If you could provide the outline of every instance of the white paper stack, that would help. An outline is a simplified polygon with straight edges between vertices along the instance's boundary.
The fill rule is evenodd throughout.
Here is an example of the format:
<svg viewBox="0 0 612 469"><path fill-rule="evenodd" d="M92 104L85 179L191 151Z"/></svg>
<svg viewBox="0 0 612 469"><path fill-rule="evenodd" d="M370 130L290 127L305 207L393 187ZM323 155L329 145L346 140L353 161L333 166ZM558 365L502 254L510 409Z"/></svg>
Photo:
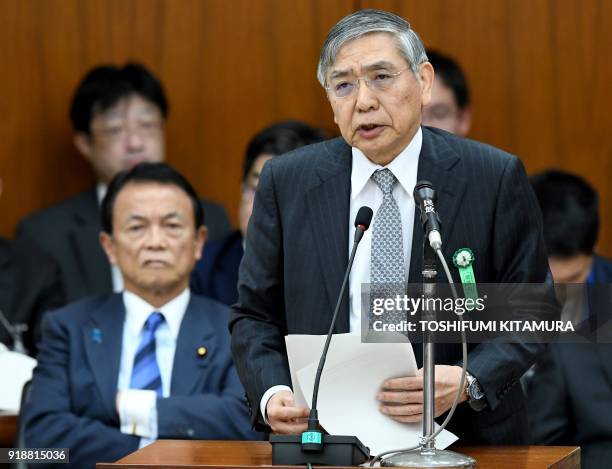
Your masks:
<svg viewBox="0 0 612 469"><path fill-rule="evenodd" d="M317 408L321 425L332 435L355 435L369 448L372 454L417 445L422 434L422 423L406 424L400 423L379 412L380 403L375 397L385 379L416 375L417 367L411 343L362 343L359 334L338 334L333 336L320 383ZM285 337L296 404L310 407L316 372L326 336L300 335L290 335ZM436 448L444 449L457 440L456 436L445 430L436 437Z"/></svg>

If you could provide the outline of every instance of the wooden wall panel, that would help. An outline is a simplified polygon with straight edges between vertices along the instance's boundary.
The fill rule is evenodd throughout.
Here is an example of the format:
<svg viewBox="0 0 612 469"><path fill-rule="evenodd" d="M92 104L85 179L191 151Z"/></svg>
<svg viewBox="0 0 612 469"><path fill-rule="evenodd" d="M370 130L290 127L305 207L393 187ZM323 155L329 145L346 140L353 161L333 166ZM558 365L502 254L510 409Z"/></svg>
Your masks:
<svg viewBox="0 0 612 469"><path fill-rule="evenodd" d="M353 1L295 0L69 0L0 0L0 42L3 46L0 106L4 121L0 127L0 176L4 181L4 193L0 203L0 235L11 236L17 221L32 210L52 204L90 185L94 178L72 145L68 108L74 88L87 70L100 63L122 63L128 59L138 60L152 69L164 82L170 103L167 149L168 160L188 175L201 194L225 204L232 219L236 220L243 153L250 137L264 126L283 118L297 118L335 133L331 111L315 75L319 48L329 28L353 9Z"/></svg>
<svg viewBox="0 0 612 469"><path fill-rule="evenodd" d="M468 75L473 96L474 119L471 137L494 145L521 156L530 173L556 167L580 174L596 187L601 197L601 214L603 223L599 246L601 252L612 256L612 133L609 129L612 123L609 107L612 102L612 61L608 58L612 42L612 3L606 0L427 0L360 0L362 8L379 8L394 12L409 20L426 45L447 53L458 59Z"/></svg>
<svg viewBox="0 0 612 469"><path fill-rule="evenodd" d="M168 160L187 174L203 195L224 203L235 221L242 157L248 139L263 126L283 118L300 118L336 133L329 106L315 77L316 60L326 32L338 19L357 8L376 7L394 11L409 19L427 44L456 56L463 63L472 84L474 112L473 138L485 141L520 155L530 172L554 166L577 172L591 181L601 193L603 226L600 249L612 256L612 190L607 182L612 178L612 139L610 114L612 65L608 58L612 35L612 3L605 0L400 0L0 0L0 34L2 73L0 77L0 107L3 116L0 128L0 175L6 186L0 204L0 234L10 236L18 219L31 210L52 204L88 186L93 180L88 168L72 146L67 107L75 86L87 69L102 62L142 61L164 81L171 105L168 127Z"/></svg>

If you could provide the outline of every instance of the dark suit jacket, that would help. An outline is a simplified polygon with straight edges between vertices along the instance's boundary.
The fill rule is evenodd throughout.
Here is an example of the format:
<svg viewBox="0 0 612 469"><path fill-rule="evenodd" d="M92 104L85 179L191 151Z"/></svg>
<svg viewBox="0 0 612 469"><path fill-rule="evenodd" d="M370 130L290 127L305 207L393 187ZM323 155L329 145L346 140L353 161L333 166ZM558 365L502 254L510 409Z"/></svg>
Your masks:
<svg viewBox="0 0 612 469"><path fill-rule="evenodd" d="M70 448L70 467L79 468L94 467L95 462L116 460L137 449L140 438L120 433L120 422L115 403L120 362L125 311L121 294L108 297L87 298L46 315L43 325L43 336L29 398L24 410L26 446L31 447L57 447ZM250 430L248 413L243 390L232 362L227 328L228 310L224 305L192 295L178 334L171 384L171 397L157 399L159 438L184 439L251 439L255 435ZM201 346L207 347L207 354L201 359L195 351ZM101 340L95 341L96 329Z"/></svg>
<svg viewBox="0 0 612 469"><path fill-rule="evenodd" d="M239 297L237 287L239 266L244 253L242 233L237 230L221 240L209 242L204 246L202 258L197 262L191 277L191 288L193 292L221 302L227 305L233 305Z"/></svg>
<svg viewBox="0 0 612 469"><path fill-rule="evenodd" d="M23 238L34 242L40 248L56 259L61 268L63 285L68 301L74 301L86 296L99 295L107 295L112 293L112 281L109 263L100 245L99 234L101 229L99 209L95 187L57 204L30 215L20 222L17 228L17 238ZM223 207L215 203L203 200L206 223L209 229L209 237L213 239L224 236L229 230L230 225Z"/></svg>
<svg viewBox="0 0 612 469"><path fill-rule="evenodd" d="M342 138L302 148L267 163L258 185L244 258L240 268L239 299L231 316L232 348L237 368L256 416L262 394L273 385L291 385L283 336L287 334L323 334L327 332L348 259L349 198L352 161L351 150ZM423 128L423 143L418 166L418 180L430 180L438 192L437 208L442 219L445 258L450 260L456 249L469 246L475 253L475 278L481 282L544 282L548 268L543 242L539 209L520 160L490 146L459 138L438 129ZM523 443L527 441L527 424L524 399L518 380L543 347L533 344L497 344L470 346L468 369L480 381L490 408L476 414L468 405L461 405L448 428L458 433L464 443ZM409 280L420 283L421 252L423 233L415 212L412 252ZM456 344L439 344L436 349L436 363L455 364L461 359L461 347ZM348 289L339 316L336 332L349 331ZM421 346L414 350L420 364ZM438 281L447 282L440 269Z"/></svg>
<svg viewBox="0 0 612 469"><path fill-rule="evenodd" d="M610 466L612 459L612 367L612 344L601 344L552 344L547 352L538 363L529 384L529 415L533 439L535 444L564 445L581 445L582 469L597 469ZM594 283L612 283L612 262L596 256L593 267Z"/></svg>
<svg viewBox="0 0 612 469"><path fill-rule="evenodd" d="M65 299L61 283L59 268L53 259L30 244L23 242L12 242L0 237L0 310L11 324L24 324L29 327L22 337L24 345L33 357L36 353L36 343L40 336L40 324L43 314L64 304ZM10 347L14 346L11 335L0 324L0 341Z"/></svg>

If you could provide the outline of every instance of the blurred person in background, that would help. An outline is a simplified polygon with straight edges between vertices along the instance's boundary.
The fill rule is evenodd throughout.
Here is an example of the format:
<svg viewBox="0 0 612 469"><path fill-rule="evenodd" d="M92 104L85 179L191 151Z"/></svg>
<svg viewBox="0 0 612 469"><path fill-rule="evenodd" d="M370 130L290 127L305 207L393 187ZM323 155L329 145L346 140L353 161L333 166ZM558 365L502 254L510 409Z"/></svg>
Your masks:
<svg viewBox="0 0 612 469"><path fill-rule="evenodd" d="M439 128L460 136L465 137L469 132L472 120L469 89L467 79L460 65L452 58L434 50L428 49L427 56L434 69L434 79L431 94L431 102L423 107L422 121L423 125Z"/></svg>
<svg viewBox="0 0 612 469"><path fill-rule="evenodd" d="M37 351L36 343L40 335L39 327L43 314L64 304L64 293L61 285L59 268L54 260L35 246L24 240L10 241L0 236L0 341L10 349L35 356ZM0 178L0 198L3 190L3 182Z"/></svg>
<svg viewBox="0 0 612 469"><path fill-rule="evenodd" d="M252 213L254 196L262 169L265 163L272 158L303 146L322 141L327 137L323 131L315 129L300 121L282 121L265 128L257 133L248 144L243 165L243 174L239 207L239 229L223 239L206 243L201 261L197 262L192 278L191 284L193 291L231 306L238 298L238 269L243 256L248 223Z"/></svg>
<svg viewBox="0 0 612 469"><path fill-rule="evenodd" d="M610 466L612 458L612 422L608 417L612 411L612 343L566 343L552 344L536 365L532 375L527 381L529 419L533 440L535 444L581 446L581 468L596 469ZM544 234L553 280L565 293L562 317L580 327L588 327L592 324L605 323L605 319L610 317L610 285L612 281L612 261L599 256L595 251L599 230L599 197L594 188L582 177L559 170L550 170L531 176L531 182L539 202L544 220ZM601 293L608 297L601 302Z"/></svg>
<svg viewBox="0 0 612 469"><path fill-rule="evenodd" d="M17 227L17 238L29 240L56 259L61 269L63 286L69 302L91 295L122 291L123 280L118 269L110 265L98 242L100 205L111 179L120 171L129 169L142 162L159 162L165 160L165 123L168 113L168 103L161 82L141 64L128 63L122 67L112 66L98 66L89 71L75 91L70 110L75 146L90 165L96 176L97 184L84 192L26 217ZM229 223L223 206L203 200L207 224L212 238L224 236L229 230Z"/></svg>

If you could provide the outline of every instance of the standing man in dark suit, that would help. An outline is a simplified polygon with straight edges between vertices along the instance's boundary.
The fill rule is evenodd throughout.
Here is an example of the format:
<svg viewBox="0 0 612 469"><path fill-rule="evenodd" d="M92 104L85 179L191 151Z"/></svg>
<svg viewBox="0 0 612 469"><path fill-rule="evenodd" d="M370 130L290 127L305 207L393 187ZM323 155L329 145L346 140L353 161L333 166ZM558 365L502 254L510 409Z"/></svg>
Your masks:
<svg viewBox="0 0 612 469"><path fill-rule="evenodd" d="M40 324L43 314L64 304L64 296L59 275L59 269L54 260L31 244L23 241L14 242L0 237L0 312L9 324L0 323L0 342L17 351L22 351L34 356L36 355L36 342L40 336ZM0 197L4 187L0 178Z"/></svg>
<svg viewBox="0 0 612 469"><path fill-rule="evenodd" d="M168 112L168 104L161 82L142 65L129 63L122 67L102 66L92 69L83 79L76 91L71 105L70 116L73 125L75 146L92 167L97 179L97 185L82 193L27 217L17 227L17 237L32 240L44 251L56 259L61 268L63 284L68 300L72 301L90 295L122 291L122 280L119 270L110 266L98 242L99 225L99 207L109 182L118 172L132 167L141 162L157 162L165 160L165 136L164 125ZM213 238L221 237L229 231L229 223L223 206L203 200L207 224Z"/></svg>
<svg viewBox="0 0 612 469"><path fill-rule="evenodd" d="M123 276L125 289L122 294L86 298L45 316L37 368L34 372L30 396L25 408L25 440L28 447L61 447L70 449L70 468L93 468L96 462L116 460L158 438L191 439L253 439L243 392L232 361L227 327L228 311L226 306L189 293L189 277L195 262L200 256L206 236L201 205L193 188L182 175L163 163L144 163L116 176L110 184L102 206L102 231L100 240L111 263L118 266Z"/></svg>
<svg viewBox="0 0 612 469"><path fill-rule="evenodd" d="M529 418L534 443L552 445L579 445L581 449L581 462L584 469L609 467L612 459L612 423L608 417L612 411L612 343L577 343L573 344L552 344L538 362L528 382ZM599 197L594 188L585 180L575 175L557 170L551 170L531 176L531 182L540 204L544 221L544 233L552 274L556 284L567 284L567 291L575 294L566 296L563 314L578 324L598 323L597 316L609 315L610 298L605 302L595 300L603 284L612 285L612 261L595 254L595 248L599 231ZM585 289L577 288L584 283Z"/></svg>
<svg viewBox="0 0 612 469"><path fill-rule="evenodd" d="M307 409L295 407L284 341L284 334L326 334L348 260L355 215L361 206L370 205L376 214L358 249L336 332L360 331L361 320L361 283L369 283L375 272L401 276L402 281L420 282L422 230L411 194L417 180L431 180L438 193L437 207L442 221L445 259L450 260L457 249L469 246L475 254L474 273L479 282L543 282L548 272L537 205L520 160L497 149L421 125L421 108L429 102L434 72L419 38L404 19L380 10L363 10L343 18L328 34L319 59L318 78L325 89L342 137L299 149L269 162L264 168L257 191L240 272L239 299L231 317L232 351L253 410L253 421L268 425L277 433L298 433L306 429ZM523 392L517 382L542 347L521 342L512 344L471 344L468 363L468 384L460 405L449 427L466 443L526 443L527 419ZM381 382L381 411L400 422L422 421L422 375ZM460 345L438 344L436 354L436 416L447 412L460 385ZM420 347L415 347L417 362L421 363ZM385 251L396 257L389 259L381 258ZM394 263L404 268L385 270ZM446 282L442 271L436 280Z"/></svg>
<svg viewBox="0 0 612 469"><path fill-rule="evenodd" d="M299 121L280 121L267 127L256 134L248 144L243 165L243 174L239 212L239 229L220 240L207 242L201 259L197 262L192 276L191 287L194 292L229 305L234 304L238 298L238 270L243 254L248 222L252 213L254 196L263 166L270 159L300 147L321 141L326 138L323 132Z"/></svg>

